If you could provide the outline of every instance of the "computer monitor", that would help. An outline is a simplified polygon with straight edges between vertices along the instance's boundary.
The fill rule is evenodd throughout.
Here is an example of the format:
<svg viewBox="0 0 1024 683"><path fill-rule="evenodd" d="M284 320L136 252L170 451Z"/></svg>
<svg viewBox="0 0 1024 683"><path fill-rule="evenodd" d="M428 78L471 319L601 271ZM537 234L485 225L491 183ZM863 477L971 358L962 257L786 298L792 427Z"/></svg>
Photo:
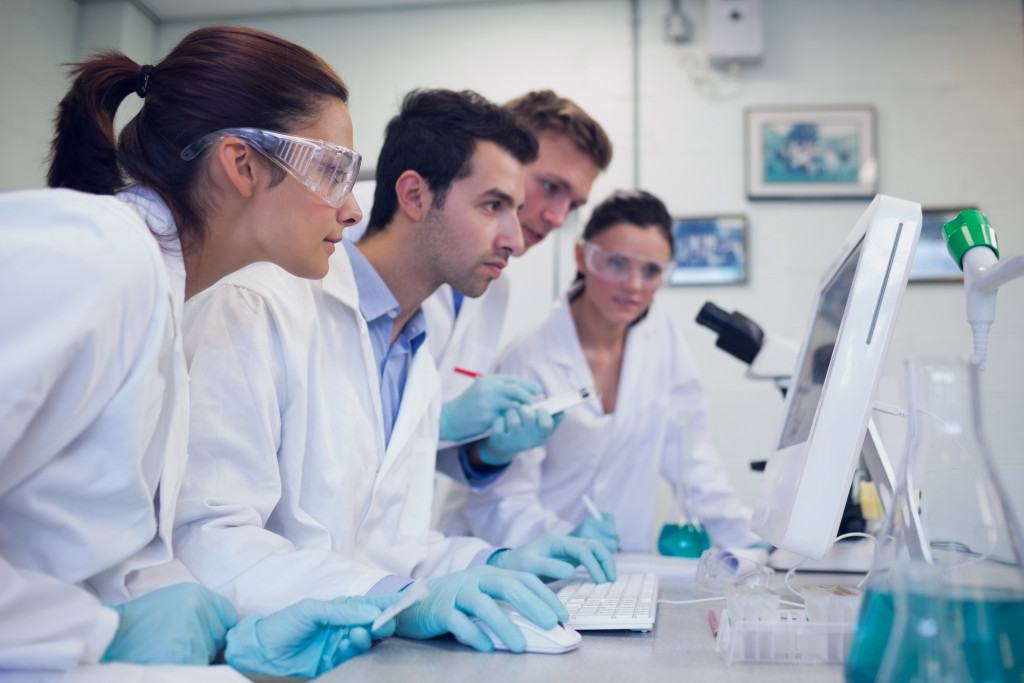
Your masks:
<svg viewBox="0 0 1024 683"><path fill-rule="evenodd" d="M834 543L866 433L876 391L919 237L922 215L920 204L877 194L821 278L811 316L786 397L779 436L767 462L751 528L772 544L811 559L821 559Z"/></svg>

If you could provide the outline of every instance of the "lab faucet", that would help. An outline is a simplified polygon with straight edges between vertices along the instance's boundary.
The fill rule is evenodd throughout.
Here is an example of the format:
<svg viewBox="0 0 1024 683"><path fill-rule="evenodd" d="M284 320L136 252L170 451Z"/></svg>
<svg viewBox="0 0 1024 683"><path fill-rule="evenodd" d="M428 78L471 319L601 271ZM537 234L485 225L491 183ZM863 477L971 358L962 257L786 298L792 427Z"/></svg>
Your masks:
<svg viewBox="0 0 1024 683"><path fill-rule="evenodd" d="M1000 261L996 234L985 215L976 210L965 210L943 226L943 235L948 251L964 273L967 319L972 331L975 362L980 370L984 370L986 365L989 330L994 320L997 290L1000 286L1024 274L1024 254L1019 254L1004 260Z"/></svg>

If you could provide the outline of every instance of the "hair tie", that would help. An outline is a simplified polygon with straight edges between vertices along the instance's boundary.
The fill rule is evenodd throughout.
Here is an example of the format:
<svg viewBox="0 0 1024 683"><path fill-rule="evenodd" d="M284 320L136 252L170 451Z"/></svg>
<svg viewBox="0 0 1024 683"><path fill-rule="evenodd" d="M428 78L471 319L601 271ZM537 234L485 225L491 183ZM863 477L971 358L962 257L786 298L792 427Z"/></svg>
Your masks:
<svg viewBox="0 0 1024 683"><path fill-rule="evenodd" d="M151 74L155 66L147 64L141 67L136 80L135 89L135 93L141 98L145 97Z"/></svg>

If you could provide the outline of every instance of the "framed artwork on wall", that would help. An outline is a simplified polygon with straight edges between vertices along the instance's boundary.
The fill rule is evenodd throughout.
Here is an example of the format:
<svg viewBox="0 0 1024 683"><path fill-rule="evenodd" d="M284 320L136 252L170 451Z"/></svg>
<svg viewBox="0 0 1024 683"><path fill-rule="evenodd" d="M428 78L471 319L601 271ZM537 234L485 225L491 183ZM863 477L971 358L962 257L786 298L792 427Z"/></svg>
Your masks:
<svg viewBox="0 0 1024 683"><path fill-rule="evenodd" d="M942 231L944 224L954 219L961 210L977 208L972 206L944 209L946 208L923 209L921 233L909 277L910 282L963 282L963 272L948 252Z"/></svg>
<svg viewBox="0 0 1024 683"><path fill-rule="evenodd" d="M877 193L878 167L876 152L875 111L869 106L823 107L748 108L745 113L746 169L747 196L752 199L771 198L805 199L810 198L871 198Z"/></svg>
<svg viewBox="0 0 1024 683"><path fill-rule="evenodd" d="M711 285L741 283L747 280L747 218L743 215L719 215L721 216L675 218L673 224L673 236L675 244L674 264L669 281L671 285Z"/></svg>

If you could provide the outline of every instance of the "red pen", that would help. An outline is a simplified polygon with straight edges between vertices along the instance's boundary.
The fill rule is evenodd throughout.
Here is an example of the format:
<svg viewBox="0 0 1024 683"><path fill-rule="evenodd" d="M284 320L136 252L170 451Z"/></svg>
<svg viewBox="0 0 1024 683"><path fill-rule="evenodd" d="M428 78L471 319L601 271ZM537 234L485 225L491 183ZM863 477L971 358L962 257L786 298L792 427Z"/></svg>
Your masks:
<svg viewBox="0 0 1024 683"><path fill-rule="evenodd" d="M483 373L476 372L459 367L455 367L454 370L456 372L470 377L474 379L484 377Z"/></svg>
<svg viewBox="0 0 1024 683"><path fill-rule="evenodd" d="M713 637L717 638L719 631L719 625L717 617L714 610L709 610L708 615L709 622L712 631Z"/></svg>

